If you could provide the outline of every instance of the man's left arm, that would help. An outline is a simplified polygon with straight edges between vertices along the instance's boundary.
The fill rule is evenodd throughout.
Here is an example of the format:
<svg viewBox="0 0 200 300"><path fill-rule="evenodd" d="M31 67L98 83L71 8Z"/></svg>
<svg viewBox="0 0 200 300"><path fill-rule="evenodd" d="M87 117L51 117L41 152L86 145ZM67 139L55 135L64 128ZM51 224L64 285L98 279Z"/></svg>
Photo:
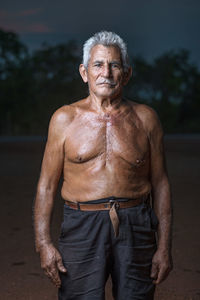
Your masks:
<svg viewBox="0 0 200 300"><path fill-rule="evenodd" d="M157 250L153 258L152 263L151 277L154 278L154 283L158 284L164 280L172 269L171 244L172 211L170 186L167 173L166 167L164 150L163 141L163 131L159 120L156 114L153 111L153 119L149 122L151 129L149 133L150 147L151 148L150 171L152 190L153 206L159 222L158 227L158 244Z"/></svg>

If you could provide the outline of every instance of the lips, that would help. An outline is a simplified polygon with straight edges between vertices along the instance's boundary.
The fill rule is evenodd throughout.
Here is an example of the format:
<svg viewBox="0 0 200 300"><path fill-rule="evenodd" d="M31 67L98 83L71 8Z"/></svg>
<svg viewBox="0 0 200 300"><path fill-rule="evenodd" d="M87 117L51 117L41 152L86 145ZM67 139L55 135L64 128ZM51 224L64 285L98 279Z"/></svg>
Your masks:
<svg viewBox="0 0 200 300"><path fill-rule="evenodd" d="M104 84L111 86L116 86L116 83L112 82L99 82L101 83L97 83L97 85L106 85Z"/></svg>

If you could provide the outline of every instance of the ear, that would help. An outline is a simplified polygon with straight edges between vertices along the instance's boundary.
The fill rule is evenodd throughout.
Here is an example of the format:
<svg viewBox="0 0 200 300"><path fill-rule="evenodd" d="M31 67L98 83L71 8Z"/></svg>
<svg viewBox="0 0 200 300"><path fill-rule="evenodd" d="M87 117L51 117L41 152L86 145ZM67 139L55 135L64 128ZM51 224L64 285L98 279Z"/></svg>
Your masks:
<svg viewBox="0 0 200 300"><path fill-rule="evenodd" d="M124 73L123 83L124 87L128 82L132 75L132 67L129 67L127 71Z"/></svg>
<svg viewBox="0 0 200 300"><path fill-rule="evenodd" d="M87 71L84 65L82 64L80 64L79 69L80 74L84 82L87 83L88 81L87 75Z"/></svg>

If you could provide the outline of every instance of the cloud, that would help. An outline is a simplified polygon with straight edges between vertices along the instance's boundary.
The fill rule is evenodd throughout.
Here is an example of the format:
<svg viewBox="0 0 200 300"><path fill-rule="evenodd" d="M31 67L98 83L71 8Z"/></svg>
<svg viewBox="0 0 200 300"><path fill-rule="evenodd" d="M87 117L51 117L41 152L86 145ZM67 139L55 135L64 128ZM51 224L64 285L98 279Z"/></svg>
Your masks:
<svg viewBox="0 0 200 300"><path fill-rule="evenodd" d="M0 10L0 18L12 18L25 16L36 15L43 11L42 10L41 8L37 8L35 9L31 9L18 11L12 12L8 10Z"/></svg>
<svg viewBox="0 0 200 300"><path fill-rule="evenodd" d="M42 23L34 23L27 26L29 27L25 28L24 27L24 32L39 33L46 33L53 32L53 30L51 29L46 25Z"/></svg>
<svg viewBox="0 0 200 300"><path fill-rule="evenodd" d="M4 25L0 27L4 29L4 30L13 31L19 33L49 33L54 31L49 27L46 25L42 23L34 23L30 24L15 22L9 22L8 24L4 24Z"/></svg>
<svg viewBox="0 0 200 300"><path fill-rule="evenodd" d="M31 9L16 11L12 12L8 10L0 10L0 18L1 20L0 27L6 30L12 31L20 33L46 33L53 32L53 30L42 21L35 17L42 12L42 8L37 8L35 9ZM30 18L32 16L35 18Z"/></svg>
<svg viewBox="0 0 200 300"><path fill-rule="evenodd" d="M41 11L42 13L42 9L40 8L36 9L32 9L20 11L17 13L19 16L27 16L39 14Z"/></svg>
<svg viewBox="0 0 200 300"><path fill-rule="evenodd" d="M3 19L1 18L5 18L9 16L10 16L10 12L4 10L0 10L0 18ZM2 20L1 19L1 21L2 21Z"/></svg>

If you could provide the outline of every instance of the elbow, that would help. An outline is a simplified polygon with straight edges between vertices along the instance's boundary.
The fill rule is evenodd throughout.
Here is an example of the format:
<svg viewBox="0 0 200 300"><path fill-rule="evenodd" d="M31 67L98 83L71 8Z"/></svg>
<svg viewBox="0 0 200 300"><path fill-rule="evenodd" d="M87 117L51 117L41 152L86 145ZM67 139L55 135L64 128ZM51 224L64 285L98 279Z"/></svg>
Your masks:
<svg viewBox="0 0 200 300"><path fill-rule="evenodd" d="M41 198L45 197L45 198L49 196L53 196L55 192L55 188L54 188L53 184L52 184L49 182L39 182L38 184L36 193L37 197Z"/></svg>
<svg viewBox="0 0 200 300"><path fill-rule="evenodd" d="M166 174L163 175L156 178L153 178L151 181L153 191L163 192L167 193L166 192L171 194L171 189L169 180Z"/></svg>

